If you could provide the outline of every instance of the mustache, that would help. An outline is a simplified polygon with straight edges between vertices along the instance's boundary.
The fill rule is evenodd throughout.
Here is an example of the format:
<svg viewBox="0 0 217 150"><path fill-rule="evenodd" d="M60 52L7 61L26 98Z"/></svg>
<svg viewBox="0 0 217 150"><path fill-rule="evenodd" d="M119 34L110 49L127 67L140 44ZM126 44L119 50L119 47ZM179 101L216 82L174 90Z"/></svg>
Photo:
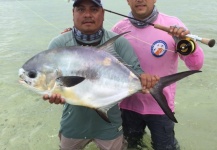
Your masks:
<svg viewBox="0 0 217 150"><path fill-rule="evenodd" d="M83 23L95 23L95 21L91 19L86 19L81 22Z"/></svg>
<svg viewBox="0 0 217 150"><path fill-rule="evenodd" d="M136 7L139 6L146 6L146 4L139 3L135 5Z"/></svg>

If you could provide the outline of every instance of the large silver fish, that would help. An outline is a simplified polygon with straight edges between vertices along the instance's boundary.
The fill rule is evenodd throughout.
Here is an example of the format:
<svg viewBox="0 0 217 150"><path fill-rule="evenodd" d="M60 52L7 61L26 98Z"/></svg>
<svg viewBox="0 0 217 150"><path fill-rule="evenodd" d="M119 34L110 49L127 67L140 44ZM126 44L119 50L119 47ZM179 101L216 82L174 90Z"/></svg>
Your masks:
<svg viewBox="0 0 217 150"><path fill-rule="evenodd" d="M108 110L119 102L124 98L141 91L142 88L139 76L130 69L129 66L125 65L121 59L114 57L111 53L113 49L113 42L119 37L125 33L114 37L109 40L100 47L76 46L55 49L43 51L28 60L19 70L20 83L41 94L46 94L50 95L53 93L59 93L65 99L68 104L77 105L88 107L96 110L103 119L109 122L107 115ZM162 109L169 118L175 122L177 121L168 105L165 97L162 92L164 87L181 79L189 75L196 73L201 71L194 70L196 71L188 71L164 77L163 76L150 92L151 94L156 100Z"/></svg>

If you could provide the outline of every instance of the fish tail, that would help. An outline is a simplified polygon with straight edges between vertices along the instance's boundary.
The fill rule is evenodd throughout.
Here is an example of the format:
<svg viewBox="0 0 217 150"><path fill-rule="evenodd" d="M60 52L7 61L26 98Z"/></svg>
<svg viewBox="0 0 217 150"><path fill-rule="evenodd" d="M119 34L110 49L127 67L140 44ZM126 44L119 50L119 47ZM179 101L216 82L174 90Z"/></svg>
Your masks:
<svg viewBox="0 0 217 150"><path fill-rule="evenodd" d="M175 117L174 114L169 107L166 99L163 93L163 88L173 83L186 77L195 73L202 72L198 70L192 70L190 71L186 71L170 75L163 77L161 77L159 81L150 91L150 93L155 99L164 112L173 122L178 123L178 122Z"/></svg>

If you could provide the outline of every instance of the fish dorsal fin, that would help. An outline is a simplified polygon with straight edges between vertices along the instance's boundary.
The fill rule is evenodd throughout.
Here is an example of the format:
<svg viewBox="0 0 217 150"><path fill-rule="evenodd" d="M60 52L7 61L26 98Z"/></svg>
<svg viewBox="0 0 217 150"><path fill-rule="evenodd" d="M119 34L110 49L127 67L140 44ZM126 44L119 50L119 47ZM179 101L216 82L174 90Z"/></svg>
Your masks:
<svg viewBox="0 0 217 150"><path fill-rule="evenodd" d="M122 33L113 37L107 41L103 44L99 46L97 46L98 51L102 51L100 50L104 51L107 50L105 51L111 54L113 53L113 48L114 50L113 45L116 39L125 34L131 32L129 31Z"/></svg>
<svg viewBox="0 0 217 150"><path fill-rule="evenodd" d="M84 77L76 76L62 76L60 77L59 77L56 79L59 83L61 86L70 87L74 86L82 82L85 78Z"/></svg>

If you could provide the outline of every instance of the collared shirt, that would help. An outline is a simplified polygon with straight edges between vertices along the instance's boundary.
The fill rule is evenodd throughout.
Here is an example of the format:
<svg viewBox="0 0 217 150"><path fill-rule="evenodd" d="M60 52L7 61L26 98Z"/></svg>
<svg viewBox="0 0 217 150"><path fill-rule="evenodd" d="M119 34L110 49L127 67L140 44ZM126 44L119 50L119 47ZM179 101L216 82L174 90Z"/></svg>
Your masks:
<svg viewBox="0 0 217 150"><path fill-rule="evenodd" d="M183 56L175 52L176 48L176 44L174 40L171 35L164 31L157 29L152 26L148 26L144 28L137 28L126 18L117 23L113 28L112 31L116 33L120 33L128 31L132 31L128 34L123 36L130 42L136 53L139 59L141 67L145 73L161 76L160 77L172 74L177 73L178 67L178 58L181 58L189 69L194 70L198 70L202 68L203 63L204 59L204 55L202 50L198 44L196 44L196 49L194 53L187 56ZM161 108L150 94L145 94L137 93L121 102L120 107L124 109L131 110L141 114L164 114ZM176 25L182 27L186 27L178 18L159 13L158 18L153 23L168 27L172 25ZM170 109L174 112L175 107L174 100L175 100L176 84L174 83L164 88L163 92L167 100Z"/></svg>
<svg viewBox="0 0 217 150"><path fill-rule="evenodd" d="M122 124L121 113L117 104L108 111L108 117L111 122L112 123L108 123L101 118L96 112L95 110L86 107L80 106L71 105L66 103L64 106L61 122L60 132L67 138L84 139L93 139L95 138L105 140L111 140L117 137L122 134ZM139 74L143 72L140 67L137 57L128 41L122 37L119 37L114 44L115 55L119 55L127 64L131 65L134 70ZM54 38L49 45L49 49L60 47L79 45L78 44L70 31L60 35ZM118 34L109 31L104 30L104 34L102 38L101 43L102 44L108 40Z"/></svg>

